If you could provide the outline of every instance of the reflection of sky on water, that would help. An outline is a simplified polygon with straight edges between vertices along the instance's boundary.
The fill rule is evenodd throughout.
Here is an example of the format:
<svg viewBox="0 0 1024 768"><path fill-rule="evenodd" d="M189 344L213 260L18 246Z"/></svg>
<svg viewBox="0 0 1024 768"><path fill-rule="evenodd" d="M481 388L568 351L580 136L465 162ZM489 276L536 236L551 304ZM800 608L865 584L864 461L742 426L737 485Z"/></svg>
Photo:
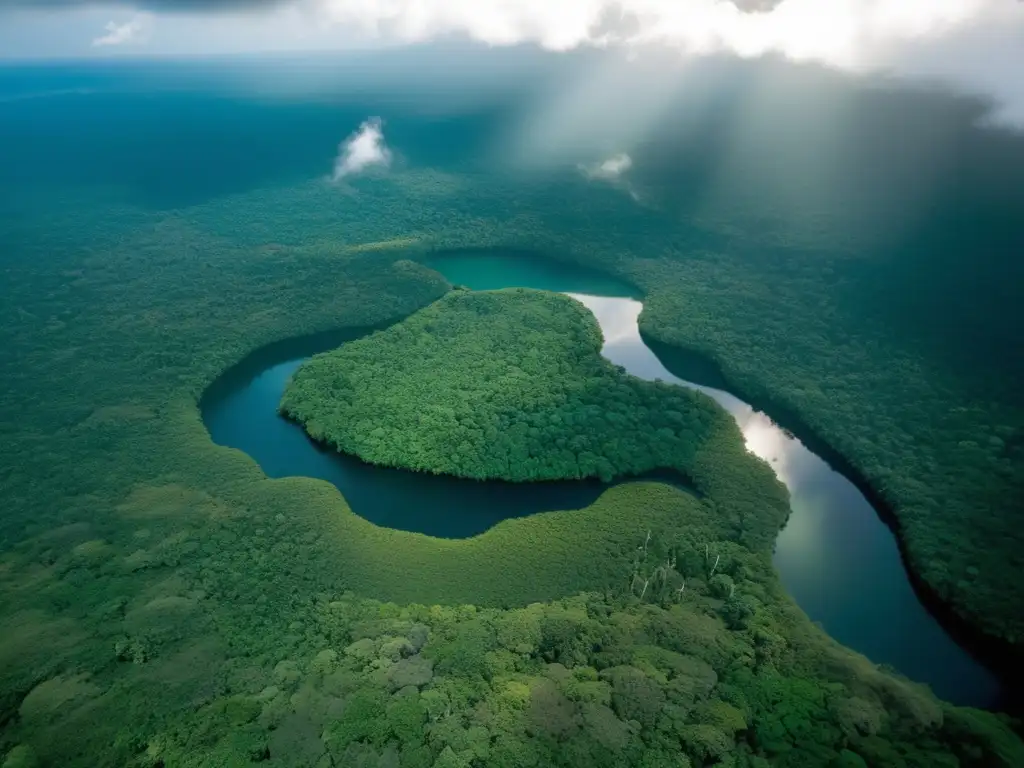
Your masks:
<svg viewBox="0 0 1024 768"><path fill-rule="evenodd" d="M803 446L794 438L788 436L765 415L729 393L721 390L690 383L671 374L639 337L638 318L643 306L641 302L631 299L595 296L573 293L569 295L585 305L597 318L604 337L603 355L613 363L623 366L633 375L646 380L658 379L701 391L713 398L735 418L743 434L748 449L757 456L769 462L782 482L789 486L792 478L794 448Z"/></svg>
<svg viewBox="0 0 1024 768"><path fill-rule="evenodd" d="M841 642L860 651L874 661L893 665L912 679L927 681L940 696L964 704L991 706L1000 687L994 677L958 647L920 603L909 584L894 537L854 485L762 413L727 392L686 382L671 374L641 339L637 323L643 304L632 299L568 293L594 312L604 336L603 356L640 378L674 383L707 393L735 418L750 451L770 464L791 495L791 516L776 542L774 561L785 587L805 612Z"/></svg>

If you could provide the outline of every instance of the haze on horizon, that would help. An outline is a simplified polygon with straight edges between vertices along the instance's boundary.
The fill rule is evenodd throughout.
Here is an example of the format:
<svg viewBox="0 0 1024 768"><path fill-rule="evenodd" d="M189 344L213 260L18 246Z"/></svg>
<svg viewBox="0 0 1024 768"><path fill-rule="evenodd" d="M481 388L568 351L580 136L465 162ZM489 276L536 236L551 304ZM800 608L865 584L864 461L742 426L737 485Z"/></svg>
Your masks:
<svg viewBox="0 0 1024 768"><path fill-rule="evenodd" d="M352 50L465 38L491 47L530 44L556 52L588 47L621 49L633 60L654 49L678 52L682 59L721 53L747 58L771 55L857 73L883 72L914 79L932 80L993 101L992 120L1020 127L1024 121L1024 3L1008 0L763 0L572 0L556 3L539 0L497 0L487 3L470 0L214 0L204 3L193 0L0 0L0 60L91 59L118 56L193 56L284 51Z"/></svg>

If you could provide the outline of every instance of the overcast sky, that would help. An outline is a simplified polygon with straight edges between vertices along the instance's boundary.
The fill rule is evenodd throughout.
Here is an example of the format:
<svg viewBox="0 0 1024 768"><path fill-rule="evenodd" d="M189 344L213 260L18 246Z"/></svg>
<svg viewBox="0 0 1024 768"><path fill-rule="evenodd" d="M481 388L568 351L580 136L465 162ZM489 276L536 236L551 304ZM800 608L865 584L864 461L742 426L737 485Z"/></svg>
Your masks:
<svg viewBox="0 0 1024 768"><path fill-rule="evenodd" d="M646 45L669 45L685 56L727 51L750 58L769 52L852 71L883 69L907 76L937 78L967 90L991 96L1001 102L1001 119L1024 126L1024 3L1014 0L662 0L141 0L119 3L78 0L0 0L0 58L59 58L338 49L424 41L453 33L498 46L529 41L556 51L587 45L626 47L641 55Z"/></svg>

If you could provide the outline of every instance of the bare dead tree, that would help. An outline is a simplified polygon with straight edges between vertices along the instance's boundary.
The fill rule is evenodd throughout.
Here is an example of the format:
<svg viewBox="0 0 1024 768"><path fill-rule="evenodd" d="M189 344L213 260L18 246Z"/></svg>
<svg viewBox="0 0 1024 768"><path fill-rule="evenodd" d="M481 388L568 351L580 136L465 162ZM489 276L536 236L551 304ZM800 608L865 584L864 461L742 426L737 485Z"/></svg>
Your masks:
<svg viewBox="0 0 1024 768"><path fill-rule="evenodd" d="M715 571L716 570L720 560L720 555L717 555L716 558L714 565L713 565L709 574L709 578L710 578L714 575Z"/></svg>

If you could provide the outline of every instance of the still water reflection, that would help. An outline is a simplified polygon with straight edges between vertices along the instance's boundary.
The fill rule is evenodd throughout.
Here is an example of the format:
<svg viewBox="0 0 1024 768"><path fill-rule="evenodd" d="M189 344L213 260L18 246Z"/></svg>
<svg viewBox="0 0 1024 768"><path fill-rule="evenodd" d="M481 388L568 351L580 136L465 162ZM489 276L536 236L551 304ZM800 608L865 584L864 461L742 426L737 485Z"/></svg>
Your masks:
<svg viewBox="0 0 1024 768"><path fill-rule="evenodd" d="M707 393L734 417L751 452L768 462L791 494L791 515L776 544L774 563L786 588L803 610L833 637L879 663L887 663L912 679L928 682L941 697L978 706L994 705L1000 692L996 678L956 644L919 601L907 577L894 536L854 484L830 468L828 464L765 415L726 391L690 383L671 374L642 340L637 326L642 304L634 299L591 296L569 293L595 313L604 335L603 356L641 378L674 383Z"/></svg>

